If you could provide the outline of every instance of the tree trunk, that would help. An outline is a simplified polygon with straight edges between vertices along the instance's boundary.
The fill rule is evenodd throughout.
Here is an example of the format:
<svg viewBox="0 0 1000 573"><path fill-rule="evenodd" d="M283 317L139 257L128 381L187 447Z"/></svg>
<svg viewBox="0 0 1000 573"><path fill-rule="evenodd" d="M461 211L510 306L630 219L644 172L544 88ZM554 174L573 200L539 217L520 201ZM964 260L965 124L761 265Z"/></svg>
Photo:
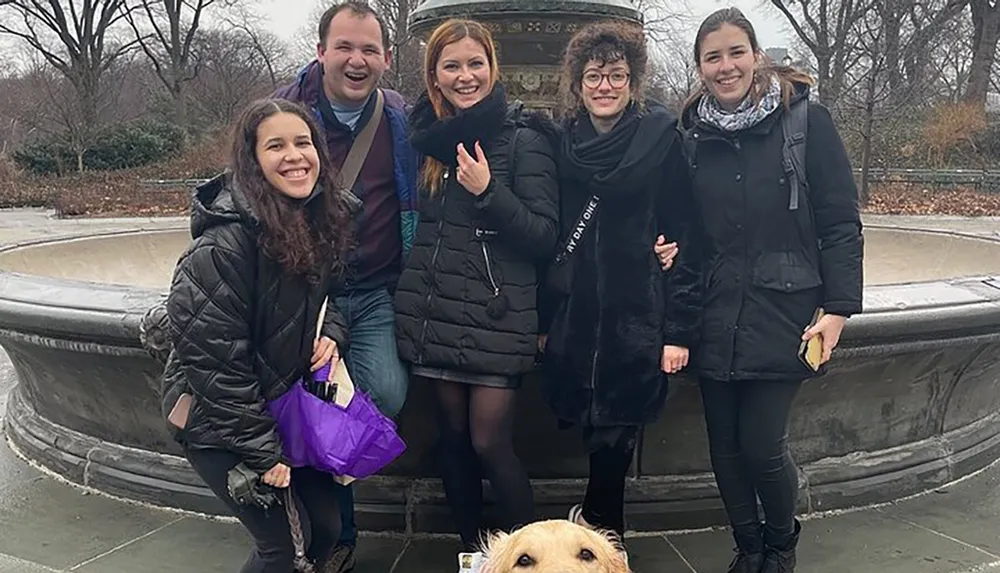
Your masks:
<svg viewBox="0 0 1000 573"><path fill-rule="evenodd" d="M862 207L867 206L870 199L869 180L872 150L872 140L874 125L875 94L877 74L877 69L874 65L869 72L865 108L865 119L862 138L863 138L862 153L861 183L859 197L859 201Z"/></svg>
<svg viewBox="0 0 1000 573"><path fill-rule="evenodd" d="M991 7L988 0L973 0L971 4L974 29L973 59L971 64L968 83L963 101L985 107L990 81L990 77L1000 39L1000 3Z"/></svg>
<svg viewBox="0 0 1000 573"><path fill-rule="evenodd" d="M887 1L885 8L885 12L882 16L883 26L883 38L885 49L885 65L887 69L889 86L892 93L903 92L903 77L900 63L901 57L901 20L897 10L895 2Z"/></svg>
<svg viewBox="0 0 1000 573"><path fill-rule="evenodd" d="M819 96L821 103L830 108L834 108L839 96L839 90L838 81L832 77L831 63L831 59L827 53L822 56L815 54L817 58L819 81Z"/></svg>
<svg viewBox="0 0 1000 573"><path fill-rule="evenodd" d="M176 82L169 91L173 102L173 118L175 125L181 127L185 132L189 129L188 118L187 100L184 93L182 82Z"/></svg>

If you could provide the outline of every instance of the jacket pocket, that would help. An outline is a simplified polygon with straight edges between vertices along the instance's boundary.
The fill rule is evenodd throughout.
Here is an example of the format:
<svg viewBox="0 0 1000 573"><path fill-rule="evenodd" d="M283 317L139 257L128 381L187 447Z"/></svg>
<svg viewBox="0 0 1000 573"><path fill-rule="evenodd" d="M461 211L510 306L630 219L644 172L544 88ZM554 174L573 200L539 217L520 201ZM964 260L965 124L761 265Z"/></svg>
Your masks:
<svg viewBox="0 0 1000 573"><path fill-rule="evenodd" d="M507 313L509 305L505 294L502 289L502 281L488 239L496 235L496 231L477 228L475 232L484 267L484 272L480 273L490 293L486 307L487 316L495 320L503 318Z"/></svg>
<svg viewBox="0 0 1000 573"><path fill-rule="evenodd" d="M496 235L496 231L476 228L475 235L478 243L477 250L479 251L477 255L481 260L484 268L479 273L486 286L494 296L498 296L500 292L500 285L497 274L494 269L495 262L491 250L489 243L489 238Z"/></svg>
<svg viewBox="0 0 1000 573"><path fill-rule="evenodd" d="M752 284L758 287L788 293L798 292L819 287L824 283L816 266L800 253L792 251L763 253L754 265L752 277Z"/></svg>

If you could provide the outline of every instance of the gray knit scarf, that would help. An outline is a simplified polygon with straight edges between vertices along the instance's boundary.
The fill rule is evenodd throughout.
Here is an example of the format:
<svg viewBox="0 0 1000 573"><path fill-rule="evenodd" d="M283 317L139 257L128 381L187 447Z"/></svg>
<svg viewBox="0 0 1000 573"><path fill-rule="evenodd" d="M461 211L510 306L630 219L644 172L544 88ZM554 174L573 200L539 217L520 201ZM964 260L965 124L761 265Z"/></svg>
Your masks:
<svg viewBox="0 0 1000 573"><path fill-rule="evenodd" d="M727 132L735 132L744 130L755 126L780 107L781 103L781 84L776 76L772 76L768 90L755 106L749 94L745 97L734 111L725 111L713 95L707 94L702 97L698 105L698 116L707 123Z"/></svg>

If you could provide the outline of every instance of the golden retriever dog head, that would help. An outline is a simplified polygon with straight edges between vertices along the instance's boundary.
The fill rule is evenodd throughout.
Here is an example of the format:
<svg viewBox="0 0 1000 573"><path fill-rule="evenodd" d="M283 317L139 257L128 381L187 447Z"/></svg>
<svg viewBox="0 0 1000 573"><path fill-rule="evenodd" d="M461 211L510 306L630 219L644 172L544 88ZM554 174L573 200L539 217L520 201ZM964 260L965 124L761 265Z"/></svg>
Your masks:
<svg viewBox="0 0 1000 573"><path fill-rule="evenodd" d="M615 535L596 532L566 520L551 520L534 523L524 527L511 534L497 533L490 537L485 544L483 573L631 573L621 546L615 540Z"/></svg>

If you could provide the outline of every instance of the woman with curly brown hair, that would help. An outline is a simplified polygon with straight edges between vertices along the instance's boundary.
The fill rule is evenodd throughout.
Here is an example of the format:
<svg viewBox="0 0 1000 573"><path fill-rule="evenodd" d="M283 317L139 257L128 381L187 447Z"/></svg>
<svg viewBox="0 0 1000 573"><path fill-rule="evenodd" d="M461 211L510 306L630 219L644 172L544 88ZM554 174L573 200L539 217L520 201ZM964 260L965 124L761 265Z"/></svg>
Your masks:
<svg viewBox="0 0 1000 573"><path fill-rule="evenodd" d="M584 501L569 512L571 521L624 534L624 487L640 428L658 418L667 397L668 377L684 368L698 329L701 308L699 250L688 171L676 130L676 119L662 104L642 98L648 57L642 28L622 23L600 22L586 26L569 41L563 65L564 120L550 132L557 152L560 176L561 242L547 288L543 368L547 401L560 420L583 427L590 457L590 477ZM672 269L663 272L652 248L660 235L678 243L679 253Z"/></svg>
<svg viewBox="0 0 1000 573"><path fill-rule="evenodd" d="M338 357L347 344L344 321L330 304L324 324L316 325L322 304L343 269L351 242L351 213L356 201L339 189L327 152L316 124L302 106L282 100L261 100L250 105L235 125L229 170L198 188L193 199L191 219L192 242L177 264L166 306L173 348L164 371L163 411L192 468L239 519L254 539L254 548L241 573L292 573L297 558L285 512L238 504L230 495L226 484L229 471L240 464L261 476L261 482L277 488L292 486L301 519L310 558L321 566L338 538L341 519L332 475L306 467L291 469L286 462L274 419L269 415L266 404L288 391L296 381Z"/></svg>

